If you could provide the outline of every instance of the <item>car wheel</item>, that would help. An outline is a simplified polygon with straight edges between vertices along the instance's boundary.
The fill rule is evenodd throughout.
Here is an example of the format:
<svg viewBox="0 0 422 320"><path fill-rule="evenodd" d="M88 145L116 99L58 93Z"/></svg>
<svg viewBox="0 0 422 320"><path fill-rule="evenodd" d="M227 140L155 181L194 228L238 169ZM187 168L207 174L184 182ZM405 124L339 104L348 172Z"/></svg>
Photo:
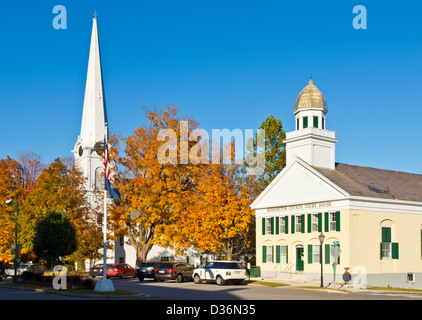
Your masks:
<svg viewBox="0 0 422 320"><path fill-rule="evenodd" d="M216 280L216 284L220 286L223 285L224 285L224 280L220 275L218 276L217 276Z"/></svg>
<svg viewBox="0 0 422 320"><path fill-rule="evenodd" d="M178 274L176 277L175 281L178 283L184 282L182 281L184 280L182 274Z"/></svg>
<svg viewBox="0 0 422 320"><path fill-rule="evenodd" d="M142 277L138 277L139 281L143 281L145 279Z"/></svg>
<svg viewBox="0 0 422 320"><path fill-rule="evenodd" d="M195 274L194 277L194 283L196 284L200 284L202 282L200 276L197 274Z"/></svg>

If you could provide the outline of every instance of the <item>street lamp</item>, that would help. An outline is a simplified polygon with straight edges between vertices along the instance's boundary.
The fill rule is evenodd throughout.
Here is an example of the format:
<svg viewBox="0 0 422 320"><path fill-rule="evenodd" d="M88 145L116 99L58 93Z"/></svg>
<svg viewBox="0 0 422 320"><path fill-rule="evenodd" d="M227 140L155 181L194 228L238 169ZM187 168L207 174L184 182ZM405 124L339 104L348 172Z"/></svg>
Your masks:
<svg viewBox="0 0 422 320"><path fill-rule="evenodd" d="M320 244L320 256L321 272L321 282L320 287L323 288L323 270L322 253L322 247L325 237L325 236L321 231L321 233L318 238L319 238Z"/></svg>
<svg viewBox="0 0 422 320"><path fill-rule="evenodd" d="M15 200L9 199L5 201L6 204L10 204L13 201L15 205L15 247L14 251L15 255L14 262L14 273L13 282L17 282L17 275L18 257L18 253L17 234L17 201Z"/></svg>

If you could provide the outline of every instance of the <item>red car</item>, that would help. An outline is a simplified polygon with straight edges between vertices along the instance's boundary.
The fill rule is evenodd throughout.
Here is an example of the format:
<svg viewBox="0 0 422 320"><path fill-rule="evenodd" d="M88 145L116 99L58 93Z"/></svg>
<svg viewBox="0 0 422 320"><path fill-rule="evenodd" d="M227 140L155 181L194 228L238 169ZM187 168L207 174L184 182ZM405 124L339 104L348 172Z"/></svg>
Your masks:
<svg viewBox="0 0 422 320"><path fill-rule="evenodd" d="M124 263L120 263L118 264L107 264L107 268L106 273L107 278L114 277L119 277L123 279L126 277L135 277L136 275L136 269L133 268L129 265ZM89 275L94 278L97 276L103 276L103 264L100 264L95 266L89 270Z"/></svg>

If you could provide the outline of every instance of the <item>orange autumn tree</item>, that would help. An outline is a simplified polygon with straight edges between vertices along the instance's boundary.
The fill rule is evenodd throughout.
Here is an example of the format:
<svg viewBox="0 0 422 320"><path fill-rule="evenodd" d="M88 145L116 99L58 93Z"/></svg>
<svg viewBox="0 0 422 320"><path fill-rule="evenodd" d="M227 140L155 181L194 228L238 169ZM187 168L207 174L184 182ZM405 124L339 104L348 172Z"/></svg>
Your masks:
<svg viewBox="0 0 422 320"><path fill-rule="evenodd" d="M85 184L85 179L80 169L79 171L72 158L57 158L44 169L37 179L31 192L23 204L22 213L22 242L24 247L31 251L34 236L36 223L44 219L49 211L53 210L62 214L69 219L76 230L78 245L78 249L73 255L73 259L83 261L83 259L90 258L89 252L95 252L101 245L101 232L97 231L95 215L87 206ZM94 235L97 242L90 240Z"/></svg>
<svg viewBox="0 0 422 320"><path fill-rule="evenodd" d="M0 221L0 261L7 263L12 262L13 257L11 254L11 245L15 242L14 238L15 232L15 208L13 204L6 204L5 201L9 199L16 200L19 208L25 197L25 191L23 181L23 177L22 168L19 162L7 156L7 159L0 159L0 214L2 215Z"/></svg>
<svg viewBox="0 0 422 320"><path fill-rule="evenodd" d="M222 157L219 163L210 163L205 169L198 181L196 188L196 198L194 209L189 216L189 220L185 221L183 231L190 236L195 247L200 250L226 254L228 260L232 260L234 255L242 253L249 247L252 241L250 231L252 227L254 214L250 207L251 201L248 195L239 183L241 165L235 162L234 152L235 152L234 144L229 144L226 149L230 155L230 161L225 161Z"/></svg>
<svg viewBox="0 0 422 320"><path fill-rule="evenodd" d="M116 234L127 236L131 245L135 248L138 261L145 261L153 245L158 244L175 249L180 254L190 243L176 232L172 232L175 220L185 213L194 196L193 191L197 177L200 172L199 165L193 164L186 158L186 154L194 143L185 139L186 145L178 145L182 137L187 137L191 131L198 127L197 123L186 115L180 116L178 112L178 107L168 106L165 110L148 111L147 115L148 123L135 130L134 135L128 137L125 141L125 155L119 156L119 147L123 139L113 138L110 141L114 153L110 152L110 158L115 160L114 173L115 171L114 182L122 197L122 201L111 208L110 217Z"/></svg>

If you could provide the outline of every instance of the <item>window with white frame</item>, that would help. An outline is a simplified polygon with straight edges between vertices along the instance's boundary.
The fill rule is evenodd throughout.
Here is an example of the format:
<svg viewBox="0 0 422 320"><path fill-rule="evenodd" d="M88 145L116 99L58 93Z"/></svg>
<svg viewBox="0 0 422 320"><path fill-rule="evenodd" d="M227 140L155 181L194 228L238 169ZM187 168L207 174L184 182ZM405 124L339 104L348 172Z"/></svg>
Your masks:
<svg viewBox="0 0 422 320"><path fill-rule="evenodd" d="M312 232L318 232L318 213L314 214L312 214Z"/></svg>
<svg viewBox="0 0 422 320"><path fill-rule="evenodd" d="M288 259L287 261L287 245L283 245L281 246L280 247L280 263L287 263Z"/></svg>
<svg viewBox="0 0 422 320"><path fill-rule="evenodd" d="M301 215L297 215L296 217L295 215L295 231L296 233L300 233L301 231L302 221L302 217Z"/></svg>
<svg viewBox="0 0 422 320"><path fill-rule="evenodd" d="M280 234L284 234L285 233L286 221L286 217L279 217L279 232Z"/></svg>
<svg viewBox="0 0 422 320"><path fill-rule="evenodd" d="M319 264L320 262L320 245L318 244L314 244L312 247L312 260L313 264Z"/></svg>
<svg viewBox="0 0 422 320"><path fill-rule="evenodd" d="M336 212L332 212L330 213L329 214L329 231L336 231Z"/></svg>
<svg viewBox="0 0 422 320"><path fill-rule="evenodd" d="M266 218L265 221L265 225L266 235L270 235L272 234L271 230L272 232L271 228L272 228L271 218Z"/></svg>
<svg viewBox="0 0 422 320"><path fill-rule="evenodd" d="M272 263L273 261L273 246L271 245L267 245L266 248L266 262L268 263Z"/></svg>

